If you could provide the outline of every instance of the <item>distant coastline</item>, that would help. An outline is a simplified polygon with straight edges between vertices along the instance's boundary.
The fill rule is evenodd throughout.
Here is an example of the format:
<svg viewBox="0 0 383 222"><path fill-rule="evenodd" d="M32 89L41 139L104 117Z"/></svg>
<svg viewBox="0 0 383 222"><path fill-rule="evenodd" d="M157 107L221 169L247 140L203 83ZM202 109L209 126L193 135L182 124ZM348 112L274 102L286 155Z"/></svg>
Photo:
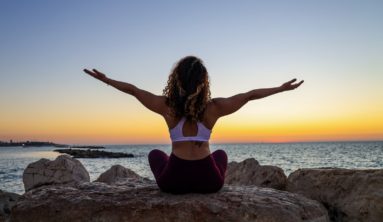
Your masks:
<svg viewBox="0 0 383 222"><path fill-rule="evenodd" d="M33 141L27 141L13 142L12 140L9 142L0 141L0 147L40 147L47 146L64 147L69 147L69 145L63 144L58 144L51 142Z"/></svg>
<svg viewBox="0 0 383 222"><path fill-rule="evenodd" d="M89 149L103 149L106 147L100 146L81 145L77 145L59 144L51 142L37 141L27 141L13 142L12 140L9 142L0 141L0 147L26 147L24 148L31 147L43 147L50 146L62 148L77 148L82 149L80 148Z"/></svg>

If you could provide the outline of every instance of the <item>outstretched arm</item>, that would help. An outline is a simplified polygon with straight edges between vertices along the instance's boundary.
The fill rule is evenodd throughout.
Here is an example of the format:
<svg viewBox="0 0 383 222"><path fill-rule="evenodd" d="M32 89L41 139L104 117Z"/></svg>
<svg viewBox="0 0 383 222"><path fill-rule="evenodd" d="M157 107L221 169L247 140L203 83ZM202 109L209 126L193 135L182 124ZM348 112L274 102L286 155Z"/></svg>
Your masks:
<svg viewBox="0 0 383 222"><path fill-rule="evenodd" d="M231 97L225 98L214 98L212 101L212 111L217 118L234 113L247 103L247 102L251 100L260 99L274 94L294 89L300 86L303 82L303 80L298 83L293 83L297 80L295 79L287 82L278 87L269 88L255 89L245 93L238 94Z"/></svg>
<svg viewBox="0 0 383 222"><path fill-rule="evenodd" d="M158 96L151 93L147 91L140 89L132 84L115 80L109 78L104 74L94 69L91 71L87 69L84 69L83 71L93 77L121 91L131 95L133 96L143 104L146 108L163 116L166 112L165 96Z"/></svg>

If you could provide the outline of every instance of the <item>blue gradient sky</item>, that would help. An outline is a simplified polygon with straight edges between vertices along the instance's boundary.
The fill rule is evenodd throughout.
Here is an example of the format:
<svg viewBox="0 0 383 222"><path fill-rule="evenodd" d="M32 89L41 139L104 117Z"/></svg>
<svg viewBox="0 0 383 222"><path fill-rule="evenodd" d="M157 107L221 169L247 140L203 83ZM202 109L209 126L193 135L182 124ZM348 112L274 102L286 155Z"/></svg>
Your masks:
<svg viewBox="0 0 383 222"><path fill-rule="evenodd" d="M217 126L217 141L236 141L235 137L225 140L223 136L236 135L239 141L273 141L289 132L289 125L302 126L296 132L281 140L368 139L383 139L383 65L383 1L195 1L0 1L0 140L25 139L56 140L66 142L120 143L153 141L163 143L168 136L162 120L142 108L137 101L94 80L82 73L82 68L98 68L112 78L129 82L157 94L161 93L172 65L183 56L192 54L201 57L210 72L212 96L228 96L255 88L276 86L294 77L305 80L305 84L298 90L251 103L234 115L224 119L221 126ZM257 137L261 131L273 127L269 132L278 132L280 126L288 131ZM148 135L145 126L154 125L157 130ZM351 133L349 125L355 125Z"/></svg>

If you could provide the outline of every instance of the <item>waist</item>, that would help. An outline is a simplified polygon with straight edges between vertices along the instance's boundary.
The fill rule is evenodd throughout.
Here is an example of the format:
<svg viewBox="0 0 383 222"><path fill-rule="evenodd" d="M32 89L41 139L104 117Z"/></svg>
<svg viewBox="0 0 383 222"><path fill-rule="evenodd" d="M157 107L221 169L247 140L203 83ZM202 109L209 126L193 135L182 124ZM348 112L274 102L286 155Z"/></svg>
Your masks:
<svg viewBox="0 0 383 222"><path fill-rule="evenodd" d="M209 154L206 156L200 159L192 159L194 160L186 159L182 158L178 156L172 152L173 153L171 153L169 158L176 162L182 162L188 164L194 164L199 163L206 162L210 161L212 157L211 158L211 154Z"/></svg>
<svg viewBox="0 0 383 222"><path fill-rule="evenodd" d="M209 143L207 142L183 141L185 142L178 142L172 143L172 154L173 154L178 157L185 160L197 160L202 159L210 155Z"/></svg>

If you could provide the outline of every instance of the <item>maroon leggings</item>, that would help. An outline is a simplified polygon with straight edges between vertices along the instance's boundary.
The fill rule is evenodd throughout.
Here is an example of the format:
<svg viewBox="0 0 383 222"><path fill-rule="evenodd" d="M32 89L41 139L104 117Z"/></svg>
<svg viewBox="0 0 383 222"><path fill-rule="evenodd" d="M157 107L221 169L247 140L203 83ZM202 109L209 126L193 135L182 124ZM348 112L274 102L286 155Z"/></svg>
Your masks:
<svg viewBox="0 0 383 222"><path fill-rule="evenodd" d="M169 158L167 154L160 150L155 149L150 152L148 156L150 167L153 173L157 183L160 189L165 192L177 194L188 193L211 193L219 191L223 187L225 174L227 164L227 156L224 150L217 150L210 155L200 160L185 160L178 157L172 153Z"/></svg>

